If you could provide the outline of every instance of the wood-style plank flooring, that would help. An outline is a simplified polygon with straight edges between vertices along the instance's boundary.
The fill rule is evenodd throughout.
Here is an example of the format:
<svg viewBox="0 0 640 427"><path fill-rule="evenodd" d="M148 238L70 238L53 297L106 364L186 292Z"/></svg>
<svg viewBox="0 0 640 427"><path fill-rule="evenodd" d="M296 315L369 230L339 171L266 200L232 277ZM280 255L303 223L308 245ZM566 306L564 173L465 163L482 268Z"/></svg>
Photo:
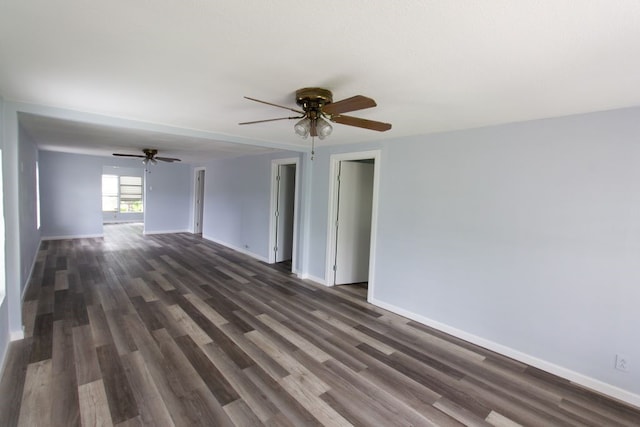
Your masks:
<svg viewBox="0 0 640 427"><path fill-rule="evenodd" d="M105 238L43 241L24 303L25 339L11 343L0 388L0 426L137 426L202 426L423 425L539 425L640 426L640 411L549 374L465 342L366 303L363 286L326 288L295 278L283 268L270 266L190 234L141 236L141 225L105 226Z"/></svg>

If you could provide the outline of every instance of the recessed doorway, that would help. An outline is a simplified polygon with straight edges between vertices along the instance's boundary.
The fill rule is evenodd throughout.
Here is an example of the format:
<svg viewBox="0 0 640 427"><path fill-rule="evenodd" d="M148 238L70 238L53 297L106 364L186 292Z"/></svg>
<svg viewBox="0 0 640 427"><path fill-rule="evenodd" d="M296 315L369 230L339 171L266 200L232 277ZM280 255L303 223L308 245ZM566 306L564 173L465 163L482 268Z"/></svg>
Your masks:
<svg viewBox="0 0 640 427"><path fill-rule="evenodd" d="M202 235L203 231L204 211L205 182L205 168L196 168L195 171L194 194L194 212L193 233L196 234Z"/></svg>
<svg viewBox="0 0 640 427"><path fill-rule="evenodd" d="M377 196L379 168L379 151L364 152L333 155L330 161L330 197L329 210L326 277L327 285L359 284L368 288L368 296L372 295L374 266Z"/></svg>
<svg viewBox="0 0 640 427"><path fill-rule="evenodd" d="M288 159L277 159L272 161L271 194L270 240L269 263L280 263L287 271L296 272L297 225L298 175L298 159L293 157Z"/></svg>

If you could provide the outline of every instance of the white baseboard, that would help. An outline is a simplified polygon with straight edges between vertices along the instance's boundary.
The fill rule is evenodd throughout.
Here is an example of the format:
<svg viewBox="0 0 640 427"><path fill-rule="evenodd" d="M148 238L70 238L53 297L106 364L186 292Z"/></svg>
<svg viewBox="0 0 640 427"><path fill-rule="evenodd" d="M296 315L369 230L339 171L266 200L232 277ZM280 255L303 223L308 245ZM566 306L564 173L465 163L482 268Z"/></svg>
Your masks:
<svg viewBox="0 0 640 427"><path fill-rule="evenodd" d="M22 291L21 297L21 301L24 302L24 298L27 291L29 287L29 285L33 276L34 269L38 259L38 255L43 239L40 239L38 243L37 248L38 248L32 261L32 263L24 285L24 289Z"/></svg>
<svg viewBox="0 0 640 427"><path fill-rule="evenodd" d="M191 233L191 231L186 229L183 229L179 230L163 230L143 231L143 235L147 235L166 234L189 233Z"/></svg>
<svg viewBox="0 0 640 427"><path fill-rule="evenodd" d="M100 233L102 234L96 234L76 235L54 236L45 236L41 238L42 241L55 240L81 239L82 238L103 238L104 234Z"/></svg>
<svg viewBox="0 0 640 427"><path fill-rule="evenodd" d="M391 304L386 303L374 298L370 298L369 302L379 307L408 318L461 339L488 349L566 379L580 385L640 408L640 395L631 392L544 360L535 357L503 345L469 333L459 329L414 313Z"/></svg>
<svg viewBox="0 0 640 427"><path fill-rule="evenodd" d="M6 366L9 347L10 341L7 341L4 348L0 350L0 378L4 378L4 375Z"/></svg>
<svg viewBox="0 0 640 427"><path fill-rule="evenodd" d="M219 240L203 234L203 238L226 247L249 256L262 262L269 263L268 258L252 252L245 248L238 247L234 245Z"/></svg>
<svg viewBox="0 0 640 427"><path fill-rule="evenodd" d="M9 337L10 339L10 341L14 341L24 339L25 335L23 330L18 330L20 331L10 331Z"/></svg>
<svg viewBox="0 0 640 427"><path fill-rule="evenodd" d="M4 376L6 366L9 347L10 342L22 339L24 339L24 331L9 331L9 340L6 344L2 352L0 352L0 378L3 378Z"/></svg>
<svg viewBox="0 0 640 427"><path fill-rule="evenodd" d="M302 279L309 280L321 285L329 287L331 286L325 281L325 279L317 277L312 275L307 274L303 274L299 276Z"/></svg>

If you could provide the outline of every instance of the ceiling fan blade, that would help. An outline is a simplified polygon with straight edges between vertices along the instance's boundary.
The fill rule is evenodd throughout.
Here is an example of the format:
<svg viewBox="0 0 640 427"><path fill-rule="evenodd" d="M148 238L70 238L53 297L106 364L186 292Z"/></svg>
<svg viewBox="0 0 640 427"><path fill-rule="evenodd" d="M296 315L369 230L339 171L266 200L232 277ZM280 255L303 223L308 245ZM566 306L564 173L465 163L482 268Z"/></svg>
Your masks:
<svg viewBox="0 0 640 427"><path fill-rule="evenodd" d="M288 107L264 101L249 97L245 96L246 99L265 104L285 109L301 114L306 114L302 111Z"/></svg>
<svg viewBox="0 0 640 427"><path fill-rule="evenodd" d="M282 120L295 119L300 119L304 117L304 115L300 116L290 117L286 117L271 119L262 120L246 122L239 123L239 125L243 125L259 123L274 121Z"/></svg>
<svg viewBox="0 0 640 427"><path fill-rule="evenodd" d="M155 160L163 161L164 162L168 162L181 161L181 160L176 158L160 157L154 157Z"/></svg>
<svg viewBox="0 0 640 427"><path fill-rule="evenodd" d="M375 107L377 105L373 99L361 95L357 95L340 101L323 105L322 112L330 115L337 114Z"/></svg>
<svg viewBox="0 0 640 427"><path fill-rule="evenodd" d="M331 117L331 121L337 123L352 126L383 132L388 130L392 128L391 124L359 118L349 116L340 115Z"/></svg>
<svg viewBox="0 0 640 427"><path fill-rule="evenodd" d="M143 155L121 154L122 153L120 153L113 153L114 156L127 157L145 158L147 157Z"/></svg>

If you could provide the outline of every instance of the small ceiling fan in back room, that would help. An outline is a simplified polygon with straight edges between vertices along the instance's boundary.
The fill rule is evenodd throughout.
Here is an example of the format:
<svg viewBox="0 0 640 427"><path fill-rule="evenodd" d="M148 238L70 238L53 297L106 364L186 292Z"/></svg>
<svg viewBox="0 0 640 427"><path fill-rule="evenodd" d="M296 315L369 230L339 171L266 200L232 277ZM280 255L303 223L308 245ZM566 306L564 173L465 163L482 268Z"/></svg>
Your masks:
<svg viewBox="0 0 640 427"><path fill-rule="evenodd" d="M297 116L284 117L238 123L244 125L282 120L300 119L294 126L294 132L303 138L312 137L312 160L314 152L313 140L316 136L322 140L331 134L333 129L329 121L335 123L383 132L391 129L392 124L343 115L343 113L375 107L377 103L372 99L361 95L357 95L346 99L334 102L332 92L326 89L313 87L296 90L296 103L300 106L301 110L268 102L245 96L246 99L281 108L297 113Z"/></svg>
<svg viewBox="0 0 640 427"><path fill-rule="evenodd" d="M157 157L158 151L157 149L143 149L142 151L144 155L125 154L119 153L113 153L114 156L124 157L128 157L143 158L143 164L146 165L149 163L156 165L157 161L161 161L171 163L177 161L182 161L176 158L162 157Z"/></svg>

